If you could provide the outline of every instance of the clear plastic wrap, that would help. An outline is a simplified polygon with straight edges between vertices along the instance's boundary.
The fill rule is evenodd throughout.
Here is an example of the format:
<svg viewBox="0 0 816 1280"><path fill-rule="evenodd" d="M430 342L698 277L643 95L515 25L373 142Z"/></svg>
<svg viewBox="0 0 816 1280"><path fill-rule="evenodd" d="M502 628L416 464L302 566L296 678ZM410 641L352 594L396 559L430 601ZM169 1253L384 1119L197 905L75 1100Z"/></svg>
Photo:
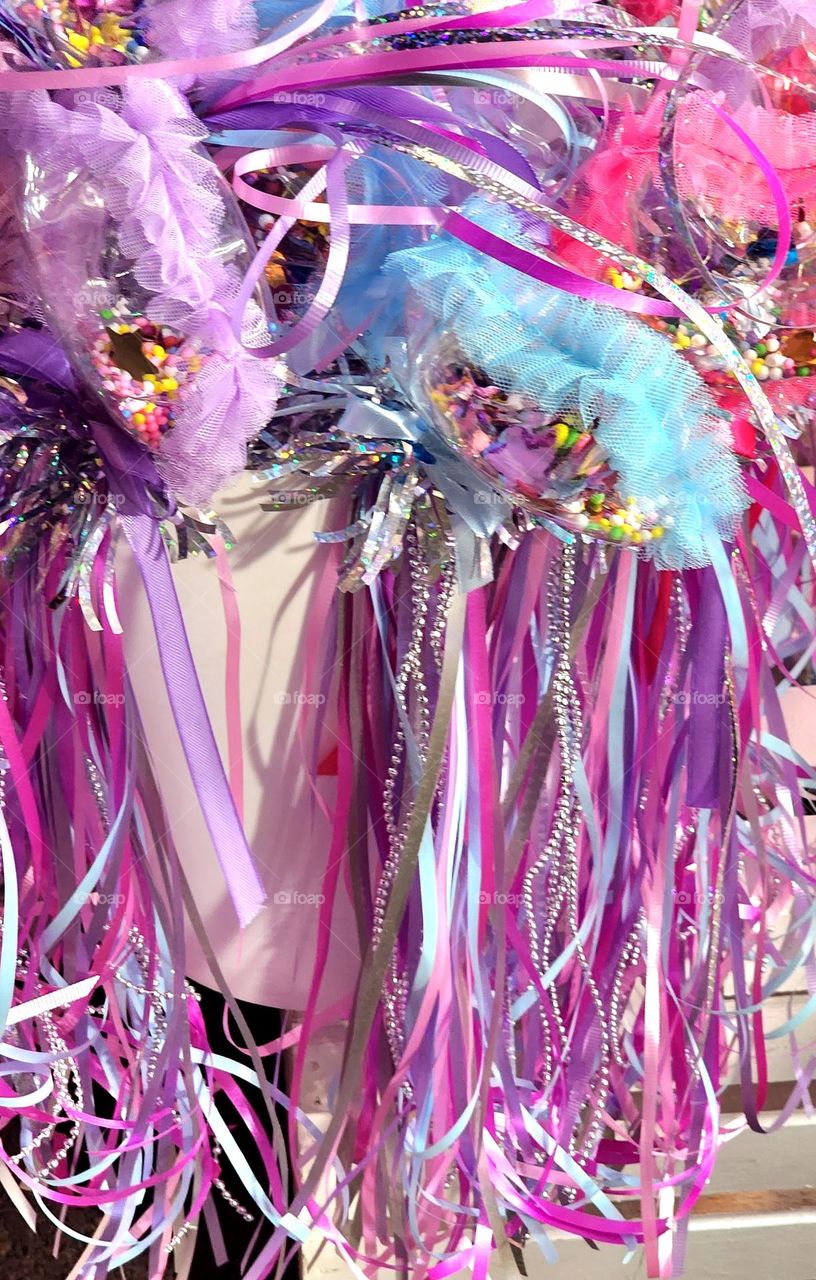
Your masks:
<svg viewBox="0 0 816 1280"><path fill-rule="evenodd" d="M718 48L694 53L669 98L661 135L661 174L672 216L664 222L666 237L682 236L689 251L692 276L698 275L700 295L707 301L750 299L740 310L750 319L791 329L816 324L816 182L809 159L816 142L816 5L812 0L740 0L725 7L711 29ZM781 247L785 257L778 280L765 284L778 248L781 204L789 211L793 231Z"/></svg>
<svg viewBox="0 0 816 1280"><path fill-rule="evenodd" d="M4 27L24 57L38 65L59 67L114 66L139 63L152 58L208 57L251 47L258 33L253 0L9 0L3 7Z"/></svg>
<svg viewBox="0 0 816 1280"><path fill-rule="evenodd" d="M244 220L228 186L199 142L204 133L174 89L159 83L130 86L122 93L58 103L43 95L28 95L15 140L23 170L21 217L27 248L39 278L44 311L85 383L100 397L110 415L156 453L160 469L173 492L199 505L243 467L245 443L269 420L279 386L278 362L256 357L247 348L269 340L261 293L251 300L241 322L235 316L238 293L252 255Z"/></svg>
<svg viewBox="0 0 816 1280"><path fill-rule="evenodd" d="M671 519L663 501L652 500L645 494L627 493L603 446L568 401L561 413L545 410L531 397L502 386L464 352L455 335L438 332L423 334L420 317L412 328L413 394L445 439L459 454L467 458L503 497L537 515L543 515L576 532L619 544L644 545L665 535L665 519Z"/></svg>
<svg viewBox="0 0 816 1280"><path fill-rule="evenodd" d="M645 547L666 568L705 564L710 537L731 535L747 501L730 438L727 415L719 411L700 378L664 335L648 331L639 320L535 282L442 234L421 247L392 255L386 271L401 274L408 286L408 396L423 418L509 502L583 535L619 545ZM522 234L514 216L477 199L465 207L470 217L510 241Z"/></svg>

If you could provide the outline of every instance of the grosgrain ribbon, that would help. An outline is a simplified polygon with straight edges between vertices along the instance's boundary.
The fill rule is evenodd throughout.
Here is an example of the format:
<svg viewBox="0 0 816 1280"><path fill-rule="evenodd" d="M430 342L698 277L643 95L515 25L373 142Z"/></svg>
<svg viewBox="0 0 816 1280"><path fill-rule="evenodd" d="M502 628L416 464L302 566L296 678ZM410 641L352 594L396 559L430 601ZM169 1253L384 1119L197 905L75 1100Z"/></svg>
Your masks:
<svg viewBox="0 0 816 1280"><path fill-rule="evenodd" d="M12 1007L6 1019L6 1025L11 1026L28 1019L40 1017L45 1013L57 1008L65 1007L71 1004L87 998L98 982L96 975L91 976L75 983L61 987L33 999Z"/></svg>

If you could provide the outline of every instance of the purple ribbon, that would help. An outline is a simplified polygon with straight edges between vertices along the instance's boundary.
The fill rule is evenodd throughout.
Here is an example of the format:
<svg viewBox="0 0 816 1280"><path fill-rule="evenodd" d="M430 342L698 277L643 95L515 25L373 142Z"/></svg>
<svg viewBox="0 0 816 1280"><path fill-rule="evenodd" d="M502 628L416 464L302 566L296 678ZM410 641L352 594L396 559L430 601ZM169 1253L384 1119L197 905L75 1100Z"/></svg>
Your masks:
<svg viewBox="0 0 816 1280"><path fill-rule="evenodd" d="M163 486L149 453L123 430L99 420L101 405L89 400L82 404L77 397L79 408L104 459L110 485L120 498L120 523L137 562L147 596L157 640L161 665L175 722L198 800L232 901L241 926L249 924L265 904L266 897L227 780L202 693L169 564L149 495L151 490L161 493ZM74 397L77 393L71 366L60 346L48 331L21 329L0 337L0 368L14 376L36 376Z"/></svg>
<svg viewBox="0 0 816 1280"><path fill-rule="evenodd" d="M716 808L720 801L723 764L728 757L724 749L728 737L723 733L724 723L725 658L727 639L727 621L725 607L714 569L708 568L686 572L686 578L693 619L690 660L690 707L688 753L688 804L694 807Z"/></svg>
<svg viewBox="0 0 816 1280"><path fill-rule="evenodd" d="M9 331L0 338L0 367L9 374L16 377L35 376L59 388L73 391L75 387L74 375L69 362L62 348L48 330L19 329Z"/></svg>
<svg viewBox="0 0 816 1280"><path fill-rule="evenodd" d="M273 94L272 100L252 103L214 112L204 118L204 123L215 132L229 128L256 130L282 128L294 122L301 126L308 121L317 131L326 124L336 128L351 120L365 123L370 114L382 123L393 125L394 120L419 121L430 127L430 138L443 146L452 124L449 113L434 103L398 87L372 86L345 86L322 93L323 105L296 103L293 116L292 93L284 90ZM531 165L514 145L483 130L472 128L470 137L480 153L538 189L540 184Z"/></svg>

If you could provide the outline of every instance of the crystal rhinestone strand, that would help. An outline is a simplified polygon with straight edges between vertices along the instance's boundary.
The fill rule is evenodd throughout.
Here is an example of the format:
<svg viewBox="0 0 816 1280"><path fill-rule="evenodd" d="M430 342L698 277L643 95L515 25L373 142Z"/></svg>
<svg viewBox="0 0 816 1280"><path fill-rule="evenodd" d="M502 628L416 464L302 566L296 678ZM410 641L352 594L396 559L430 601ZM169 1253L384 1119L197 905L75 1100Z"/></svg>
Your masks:
<svg viewBox="0 0 816 1280"><path fill-rule="evenodd" d="M405 721L411 723L411 693L415 710L413 719L416 725L416 747L420 768L424 765L427 753L430 719L427 686L422 664L429 619L430 595L426 568L419 545L413 520L406 530L407 565L410 577L412 612L410 641L396 678L396 690ZM400 824L397 818L396 784L404 766L406 743L405 733L402 725L398 728L384 791L384 808L389 849L378 887L374 910L374 946L379 945L388 900L399 863L410 814L410 804ZM385 1027L391 1053L395 1062L400 1059L403 1044L406 1007L409 985L406 977L400 971L396 948L390 959L384 995Z"/></svg>
<svg viewBox="0 0 816 1280"><path fill-rule="evenodd" d="M418 537L415 521L410 521L406 533L407 566L410 578L412 612L410 641L397 674L395 685L405 723L415 724L415 744L419 768L425 765L430 731L430 700L423 659L429 647L438 668L446 619L454 583L454 564L450 557L445 561L434 601L429 579L429 564ZM398 806L396 790L405 765L406 745L405 731L400 723L397 731L384 787L383 802L389 849L377 889L373 915L373 942L376 947L380 944L387 903L398 868L411 813L410 800ZM402 1051L407 1003L410 985L407 975L401 971L396 949L390 959L383 1000L386 1035L394 1062L398 1061ZM399 806L404 809L401 821L398 817Z"/></svg>
<svg viewBox="0 0 816 1280"><path fill-rule="evenodd" d="M575 955L596 1013L600 1034L600 1063L594 1075L593 1101L583 1122L583 1137L574 1132L570 1140L570 1151L583 1157L591 1151L601 1134L603 1110L609 1087L612 1040L606 1006L579 933L580 897L578 849L582 822L581 808L574 787L575 771L581 749L583 729L581 706L572 673L570 651L572 598L574 593L576 552L574 544L562 544L557 586L550 594L550 642L555 658L551 687L561 772L558 795L550 837L541 855L528 870L523 883L523 900L531 942L531 955L542 978L547 972L553 959L553 945L559 921L564 919L575 948ZM556 1028L556 1044L545 1011L541 1011L544 1042L543 1081L550 1084L554 1071L556 1053L563 1063L569 1055L568 1035L554 983L550 985L551 1014ZM546 902L544 930L539 938L536 884L546 874Z"/></svg>

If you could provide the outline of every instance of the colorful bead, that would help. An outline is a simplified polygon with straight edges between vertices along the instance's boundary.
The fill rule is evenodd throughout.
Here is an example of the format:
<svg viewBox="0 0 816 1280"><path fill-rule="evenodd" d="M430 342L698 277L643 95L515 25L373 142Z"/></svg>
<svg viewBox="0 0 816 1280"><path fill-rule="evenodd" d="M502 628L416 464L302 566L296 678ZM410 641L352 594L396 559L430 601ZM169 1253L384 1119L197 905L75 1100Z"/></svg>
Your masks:
<svg viewBox="0 0 816 1280"><path fill-rule="evenodd" d="M539 505L542 515L579 534L601 538L617 544L636 545L651 541L658 505L649 495L620 494L618 477L591 429L573 412L549 421L533 402L519 393L508 393L490 383L483 370L469 367L458 350L455 359L439 361L427 393L445 437L463 454L487 470L493 483L499 483L509 502ZM567 501L561 495L566 492L575 495ZM685 341L690 344L691 336L686 332Z"/></svg>
<svg viewBox="0 0 816 1280"><path fill-rule="evenodd" d="M115 402L118 410L132 432L146 445L154 449L174 424L174 404L209 356L195 345L143 315L132 313L124 301L114 308L106 307L99 312L100 319L106 323L89 344L91 361L101 380L102 386Z"/></svg>

